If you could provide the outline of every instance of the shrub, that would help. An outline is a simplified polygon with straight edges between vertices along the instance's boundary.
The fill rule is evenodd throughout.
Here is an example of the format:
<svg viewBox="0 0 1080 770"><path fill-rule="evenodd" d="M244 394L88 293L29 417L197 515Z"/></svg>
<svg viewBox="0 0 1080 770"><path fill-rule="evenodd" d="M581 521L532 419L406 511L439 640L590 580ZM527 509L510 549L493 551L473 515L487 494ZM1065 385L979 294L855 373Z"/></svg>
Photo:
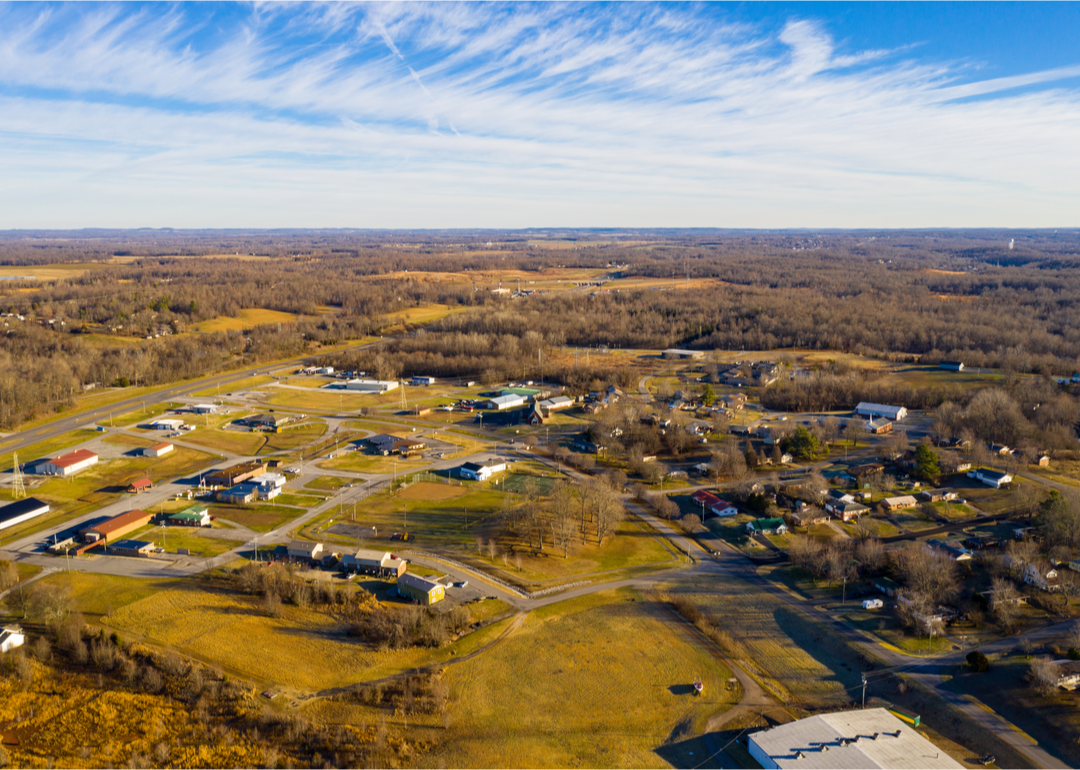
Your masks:
<svg viewBox="0 0 1080 770"><path fill-rule="evenodd" d="M1070 660L1080 660L1080 651L1075 647L1070 647L1067 652L1066 657Z"/></svg>
<svg viewBox="0 0 1080 770"><path fill-rule="evenodd" d="M966 657L967 662L974 673L981 673L986 671L990 668L990 663L988 659L981 651L976 650L969 653Z"/></svg>

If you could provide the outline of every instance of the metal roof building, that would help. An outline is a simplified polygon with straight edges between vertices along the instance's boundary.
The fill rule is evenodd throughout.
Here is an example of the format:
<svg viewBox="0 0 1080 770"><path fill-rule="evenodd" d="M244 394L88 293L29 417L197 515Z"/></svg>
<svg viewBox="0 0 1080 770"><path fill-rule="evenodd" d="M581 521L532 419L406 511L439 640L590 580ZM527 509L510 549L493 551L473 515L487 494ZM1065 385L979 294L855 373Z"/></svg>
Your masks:
<svg viewBox="0 0 1080 770"><path fill-rule="evenodd" d="M49 512L50 508L48 504L34 497L29 497L0 507L0 530L10 527Z"/></svg>
<svg viewBox="0 0 1080 770"><path fill-rule="evenodd" d="M926 739L912 727L882 708L818 715L751 734L748 741L749 752L763 768L819 768L853 769L960 768L964 766Z"/></svg>

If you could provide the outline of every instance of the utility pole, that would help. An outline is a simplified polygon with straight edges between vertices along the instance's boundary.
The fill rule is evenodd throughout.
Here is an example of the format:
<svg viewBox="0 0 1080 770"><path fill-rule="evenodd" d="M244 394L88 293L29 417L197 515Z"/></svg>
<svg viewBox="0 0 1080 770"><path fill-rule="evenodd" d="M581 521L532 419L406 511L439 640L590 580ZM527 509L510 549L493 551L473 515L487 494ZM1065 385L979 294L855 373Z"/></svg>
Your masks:
<svg viewBox="0 0 1080 770"><path fill-rule="evenodd" d="M862 676L862 708L865 709L865 698L867 683L866 675L864 673Z"/></svg>

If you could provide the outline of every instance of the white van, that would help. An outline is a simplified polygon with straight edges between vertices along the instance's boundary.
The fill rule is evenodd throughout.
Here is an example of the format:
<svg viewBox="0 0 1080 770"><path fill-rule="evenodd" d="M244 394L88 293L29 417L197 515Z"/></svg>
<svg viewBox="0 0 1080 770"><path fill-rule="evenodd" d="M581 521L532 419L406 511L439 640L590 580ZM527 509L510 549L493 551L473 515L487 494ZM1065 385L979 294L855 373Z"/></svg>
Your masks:
<svg viewBox="0 0 1080 770"><path fill-rule="evenodd" d="M879 599L869 599L862 602L863 609L878 609L884 607L883 601Z"/></svg>

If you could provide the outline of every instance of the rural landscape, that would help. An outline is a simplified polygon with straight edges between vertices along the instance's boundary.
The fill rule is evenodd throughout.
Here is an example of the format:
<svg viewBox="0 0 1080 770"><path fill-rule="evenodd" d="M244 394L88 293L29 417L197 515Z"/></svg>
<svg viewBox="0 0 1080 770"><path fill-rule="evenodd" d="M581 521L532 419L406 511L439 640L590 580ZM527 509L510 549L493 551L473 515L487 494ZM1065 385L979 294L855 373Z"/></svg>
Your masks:
<svg viewBox="0 0 1080 770"><path fill-rule="evenodd" d="M0 768L151 768L593 768L934 770L1080 767L1080 60L1080 2L474 2L84 2L0 2Z"/></svg>
<svg viewBox="0 0 1080 770"><path fill-rule="evenodd" d="M1080 290L1077 233L789 234L550 231L383 237L297 233L9 233L0 238L5 313L0 549L3 635L0 759L12 767L434 767L759 767L765 737L787 726L849 713L902 722L947 766L1075 766L1080 647L1080 357L1071 295ZM874 294L850 292L853 276Z"/></svg>

